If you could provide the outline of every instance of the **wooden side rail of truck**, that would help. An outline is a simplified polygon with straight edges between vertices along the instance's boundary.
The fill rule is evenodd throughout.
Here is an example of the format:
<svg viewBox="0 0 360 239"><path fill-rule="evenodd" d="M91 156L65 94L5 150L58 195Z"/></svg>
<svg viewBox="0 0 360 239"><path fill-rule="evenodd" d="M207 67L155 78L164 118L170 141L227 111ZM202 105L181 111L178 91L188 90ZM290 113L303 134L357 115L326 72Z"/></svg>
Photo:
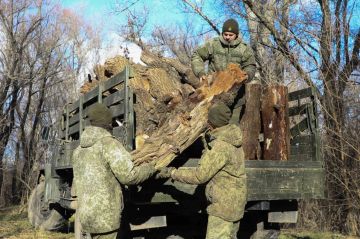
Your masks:
<svg viewBox="0 0 360 239"><path fill-rule="evenodd" d="M324 197L324 171L321 153L316 110L316 103L312 89L309 88L289 93L289 117L297 122L291 129L291 144L290 157L288 161L272 160L246 160L246 170L248 181L248 201L245 215L241 223L240 233L245 230L249 235L255 232L268 227L276 228L279 223L295 223L297 219L297 200L302 199L316 199ZM48 160L41 173L44 179L35 190L38 196L32 196L32 200L41 201L37 204L30 202L28 210L34 212L30 220L34 226L49 225L49 218L56 214L67 217L74 213L72 203L74 199L71 194L72 180L73 176L71 158L72 152L79 144L79 139L84 128L88 123L86 117L89 106L96 102L104 103L111 109L114 119L113 135L123 142L129 151L134 149L135 133L134 95L128 85L129 78L129 70L127 66L124 71L101 83L93 90L83 95L75 102L66 106L57 129L57 137L52 158ZM132 235L141 238L158 238L161 233L179 235L179 238L194 238L203 236L206 220L204 186L193 186L167 180L159 180L151 179L141 185L128 188L125 193L127 208L126 218L131 222ZM182 166L191 167L197 164L202 149L200 142L195 142L190 148L172 162L171 166L181 167Z"/></svg>

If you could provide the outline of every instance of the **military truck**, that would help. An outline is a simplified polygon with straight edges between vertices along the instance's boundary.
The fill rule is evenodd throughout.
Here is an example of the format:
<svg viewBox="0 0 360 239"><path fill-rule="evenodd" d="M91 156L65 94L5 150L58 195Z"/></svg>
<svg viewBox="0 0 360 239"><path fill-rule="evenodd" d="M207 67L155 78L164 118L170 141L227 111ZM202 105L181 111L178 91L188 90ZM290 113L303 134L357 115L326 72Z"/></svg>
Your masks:
<svg viewBox="0 0 360 239"><path fill-rule="evenodd" d="M239 234L242 238L277 238L280 223L296 223L298 215L298 199L318 199L324 197L324 169L320 146L316 101L312 89L308 88L289 93L289 119L296 119L296 123L291 129L291 151L290 159L286 161L274 160L246 160L246 168L248 188L248 195L245 215L241 222ZM43 129L44 139L48 139L47 144L53 148L52 157L46 160L44 167L40 172L37 186L30 197L29 206L29 219L33 226L49 230L60 229L65 221L71 217L76 211L76 196L72 191L72 185L73 175L71 157L73 151L79 144L79 139L84 128L89 123L86 117L89 106L96 102L100 102L108 106L113 114L114 124L113 135L123 143L129 151L135 149L135 127L136 117L134 111L135 96L129 86L130 75L128 66L122 72L99 84L96 88L83 95L75 102L66 105L59 122L50 132L48 126ZM132 238L203 238L206 230L206 201L203 185L197 186L189 185L169 180L156 180L152 178L141 185L126 188L125 193L126 207L123 218L130 223ZM174 160L170 166L181 167L195 167L201 155L202 145L199 140Z"/></svg>

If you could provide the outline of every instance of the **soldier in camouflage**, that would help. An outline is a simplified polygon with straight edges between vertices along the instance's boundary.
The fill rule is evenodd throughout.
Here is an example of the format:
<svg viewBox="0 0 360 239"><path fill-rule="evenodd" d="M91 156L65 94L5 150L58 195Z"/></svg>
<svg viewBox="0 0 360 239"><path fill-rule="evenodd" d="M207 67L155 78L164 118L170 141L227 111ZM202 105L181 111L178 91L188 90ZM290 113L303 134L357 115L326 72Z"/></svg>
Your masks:
<svg viewBox="0 0 360 239"><path fill-rule="evenodd" d="M222 35L214 38L205 43L205 44L196 50L192 56L191 62L193 71L196 76L200 78L200 82L207 80L207 75L217 71L225 70L229 63L239 64L240 68L248 74L248 78L247 82L251 81L254 77L256 69L255 57L251 47L244 43L240 34L239 33L239 27L237 21L233 19L229 19L223 23ZM245 100L244 98L245 90L245 86L243 85L235 91L231 97L233 100L228 103L228 107L230 107L232 111L232 116L229 123L239 123L240 119L240 113ZM208 72L205 71L205 62L208 61Z"/></svg>
<svg viewBox="0 0 360 239"><path fill-rule="evenodd" d="M75 184L78 201L77 213L83 230L92 238L101 239L116 239L120 225L121 215L124 206L121 185L137 184L149 178L155 171L154 166L147 164L135 167L131 159L131 155L126 151L122 144L111 135L110 130L111 130L112 116L111 111L104 105L97 103L89 109L88 115L91 126L86 127L80 138L80 144L74 152L73 157L74 185Z"/></svg>
<svg viewBox="0 0 360 239"><path fill-rule="evenodd" d="M242 141L242 134L240 128L235 124L228 124L231 114L230 110L227 106L220 104L211 108L209 112L208 119L211 130L205 134L205 150L196 168L180 168L176 169L171 167L164 168L158 173L157 178L165 178L169 177L180 182L196 185L206 183L206 197L210 203L206 209L209 215L208 220L206 239L232 239L237 238L237 232L239 228L239 222L243 215L247 197L246 180L244 161L244 153L241 147Z"/></svg>

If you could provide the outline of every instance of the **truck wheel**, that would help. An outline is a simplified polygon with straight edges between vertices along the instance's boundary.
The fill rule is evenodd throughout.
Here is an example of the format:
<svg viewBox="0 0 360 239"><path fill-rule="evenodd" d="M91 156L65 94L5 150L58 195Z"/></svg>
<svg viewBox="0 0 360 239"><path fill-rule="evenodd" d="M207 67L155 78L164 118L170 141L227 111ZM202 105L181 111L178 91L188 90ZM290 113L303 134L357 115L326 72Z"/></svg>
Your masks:
<svg viewBox="0 0 360 239"><path fill-rule="evenodd" d="M35 228L50 231L63 229L65 225L66 220L59 212L54 209L50 210L44 201L45 191L45 182L40 182L32 192L28 204L28 218L30 222Z"/></svg>

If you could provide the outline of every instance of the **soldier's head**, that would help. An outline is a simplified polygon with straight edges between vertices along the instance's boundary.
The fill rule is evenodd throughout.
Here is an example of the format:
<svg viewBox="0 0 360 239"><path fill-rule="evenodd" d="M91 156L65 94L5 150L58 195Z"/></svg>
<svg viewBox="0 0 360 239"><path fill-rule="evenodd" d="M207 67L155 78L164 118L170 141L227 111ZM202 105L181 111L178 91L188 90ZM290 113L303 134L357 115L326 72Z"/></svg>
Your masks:
<svg viewBox="0 0 360 239"><path fill-rule="evenodd" d="M90 106L88 113L89 121L90 119L90 124L93 126L101 127L106 129L109 130L111 129L112 119L112 114L109 108L107 107L103 104L99 103L95 103L94 105Z"/></svg>
<svg viewBox="0 0 360 239"><path fill-rule="evenodd" d="M231 111L229 107L222 103L217 103L219 104L214 104L214 105L210 107L208 114L208 124L209 124L211 128L216 128L224 126L228 124L230 120L231 116Z"/></svg>
<svg viewBox="0 0 360 239"><path fill-rule="evenodd" d="M225 41L230 42L234 40L238 37L239 33L239 28L238 23L236 20L232 19L229 19L225 21L222 28L222 35Z"/></svg>

